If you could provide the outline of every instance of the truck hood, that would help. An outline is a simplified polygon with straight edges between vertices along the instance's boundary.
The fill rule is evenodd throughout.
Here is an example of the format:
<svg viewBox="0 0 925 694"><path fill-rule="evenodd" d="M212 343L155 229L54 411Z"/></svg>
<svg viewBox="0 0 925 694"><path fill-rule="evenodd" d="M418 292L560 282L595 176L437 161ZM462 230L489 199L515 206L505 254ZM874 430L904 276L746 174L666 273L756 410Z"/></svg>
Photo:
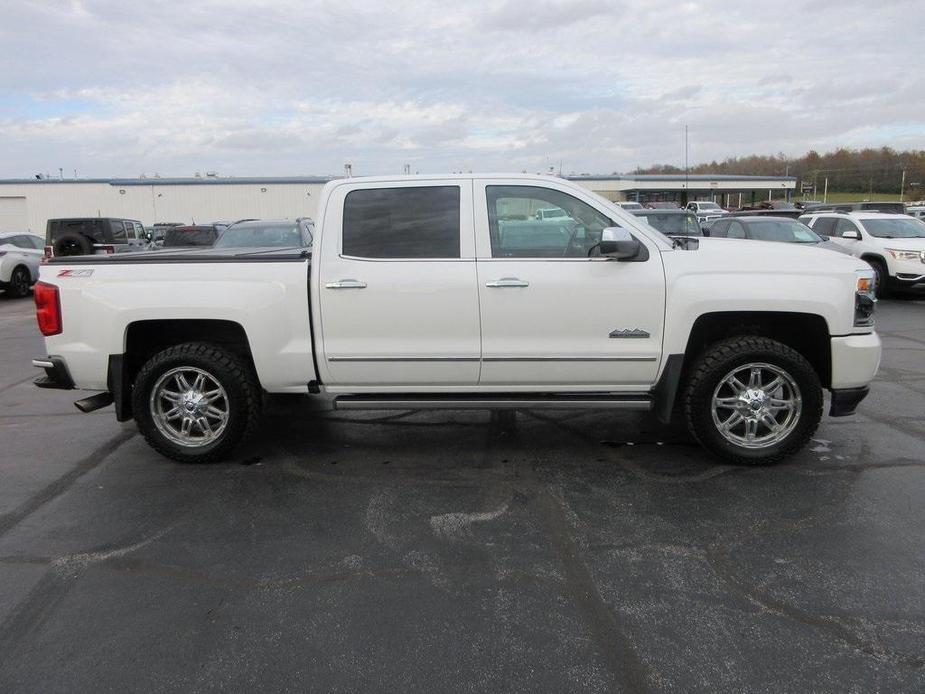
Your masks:
<svg viewBox="0 0 925 694"><path fill-rule="evenodd" d="M792 271L806 271L810 272L823 270L848 272L870 268L867 263L844 252L833 248L836 244L803 244L736 239L703 237L699 241L699 249L690 252L701 257L704 265L714 266L719 262L729 270L742 271L752 269L764 272L778 270L783 272Z"/></svg>

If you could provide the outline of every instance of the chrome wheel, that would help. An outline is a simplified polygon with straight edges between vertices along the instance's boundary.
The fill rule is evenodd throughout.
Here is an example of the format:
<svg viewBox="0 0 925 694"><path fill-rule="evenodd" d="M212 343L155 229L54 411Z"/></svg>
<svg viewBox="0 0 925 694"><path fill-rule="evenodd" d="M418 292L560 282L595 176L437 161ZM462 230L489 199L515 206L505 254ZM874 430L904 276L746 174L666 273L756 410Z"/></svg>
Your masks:
<svg viewBox="0 0 925 694"><path fill-rule="evenodd" d="M178 367L165 372L155 383L151 391L149 406L155 426L166 438L179 445L187 447L199 447L207 445L220 437L228 422L229 404L227 395L221 384L208 372L195 367Z"/></svg>
<svg viewBox="0 0 925 694"><path fill-rule="evenodd" d="M750 363L735 368L726 374L714 391L712 399L712 417L717 430L728 441L743 448L756 449L770 447L784 440L794 429L799 421L802 408L801 393L795 381L784 369L768 363Z"/></svg>

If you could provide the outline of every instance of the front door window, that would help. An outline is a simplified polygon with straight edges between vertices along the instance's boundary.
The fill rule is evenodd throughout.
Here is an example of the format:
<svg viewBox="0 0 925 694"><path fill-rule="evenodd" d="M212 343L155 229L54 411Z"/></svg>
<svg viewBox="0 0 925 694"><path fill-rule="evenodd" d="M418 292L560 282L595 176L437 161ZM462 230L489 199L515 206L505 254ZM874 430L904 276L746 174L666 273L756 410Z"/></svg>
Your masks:
<svg viewBox="0 0 925 694"><path fill-rule="evenodd" d="M560 191L532 186L486 186L492 254L492 258L587 258L600 241L603 228L619 226L583 201Z"/></svg>

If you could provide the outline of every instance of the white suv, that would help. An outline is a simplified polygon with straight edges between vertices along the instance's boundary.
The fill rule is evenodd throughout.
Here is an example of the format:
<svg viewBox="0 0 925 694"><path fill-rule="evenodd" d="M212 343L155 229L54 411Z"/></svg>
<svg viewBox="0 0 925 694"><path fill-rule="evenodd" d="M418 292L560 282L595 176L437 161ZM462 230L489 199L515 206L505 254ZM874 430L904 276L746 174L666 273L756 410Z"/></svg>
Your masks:
<svg viewBox="0 0 925 694"><path fill-rule="evenodd" d="M0 290L5 290L7 296L14 297L24 297L29 293L29 289L38 279L40 262L44 254L44 238L29 233L0 232Z"/></svg>
<svg viewBox="0 0 925 694"><path fill-rule="evenodd" d="M686 208L696 214L698 221L702 223L714 220L727 214L727 211L721 207L716 202L710 201L692 201L687 204Z"/></svg>
<svg viewBox="0 0 925 694"><path fill-rule="evenodd" d="M801 216L800 220L808 225L818 234L825 237L845 248L853 255L867 261L875 270L877 277L877 295L883 297L892 289L910 289L918 285L925 286L925 223L907 215L860 212L842 213L826 212Z"/></svg>

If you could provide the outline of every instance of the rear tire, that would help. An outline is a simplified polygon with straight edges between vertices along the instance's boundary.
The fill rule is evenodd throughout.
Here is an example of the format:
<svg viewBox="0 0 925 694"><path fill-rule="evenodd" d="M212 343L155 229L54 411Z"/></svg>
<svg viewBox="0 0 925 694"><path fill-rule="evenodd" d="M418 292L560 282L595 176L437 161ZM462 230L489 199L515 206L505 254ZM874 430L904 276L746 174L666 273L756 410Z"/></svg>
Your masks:
<svg viewBox="0 0 925 694"><path fill-rule="evenodd" d="M801 449L815 432L821 419L824 399L819 377L805 357L786 345L768 338L753 336L740 336L714 344L697 359L691 368L683 400L686 419L691 433L708 451L735 464L761 465L775 463Z"/></svg>
<svg viewBox="0 0 925 694"><path fill-rule="evenodd" d="M25 267L21 266L17 266L11 274L9 283L6 291L8 296L15 298L21 298L27 296L32 283L30 271Z"/></svg>
<svg viewBox="0 0 925 694"><path fill-rule="evenodd" d="M132 395L133 412L139 429L151 447L168 458L185 463L201 463L217 461L227 457L242 441L252 434L259 421L262 407L262 393L252 367L235 354L209 343L185 343L160 351L144 365L135 380Z"/></svg>

